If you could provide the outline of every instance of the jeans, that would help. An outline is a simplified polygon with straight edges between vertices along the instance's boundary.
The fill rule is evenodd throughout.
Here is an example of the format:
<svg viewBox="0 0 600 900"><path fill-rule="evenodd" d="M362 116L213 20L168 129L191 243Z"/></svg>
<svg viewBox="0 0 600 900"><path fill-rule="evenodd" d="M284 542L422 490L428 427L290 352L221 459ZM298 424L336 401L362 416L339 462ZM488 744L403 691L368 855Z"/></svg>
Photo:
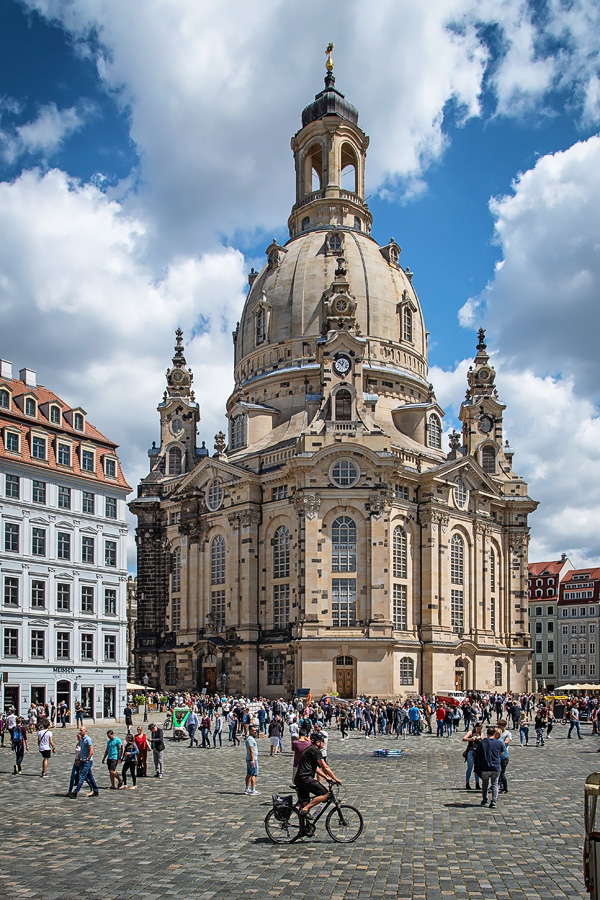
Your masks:
<svg viewBox="0 0 600 900"><path fill-rule="evenodd" d="M419 725L419 720L411 720L411 734L415 735L419 735L420 734Z"/></svg>
<svg viewBox="0 0 600 900"><path fill-rule="evenodd" d="M20 741L14 744L15 758L15 769L20 772L21 770L23 760L25 751L25 746L24 741Z"/></svg>
<svg viewBox="0 0 600 900"><path fill-rule="evenodd" d="M501 758L501 771L499 779L499 788L508 793L508 783L506 777L506 769L508 765L509 761L508 757L504 758Z"/></svg>
<svg viewBox="0 0 600 900"><path fill-rule="evenodd" d="M446 723L446 736L449 737L452 735L453 731L453 720L449 721L451 722Z"/></svg>
<svg viewBox="0 0 600 900"><path fill-rule="evenodd" d="M197 725L189 725L187 729L190 739L190 747L194 746L195 734L197 729Z"/></svg>
<svg viewBox="0 0 600 900"><path fill-rule="evenodd" d="M202 748L206 747L210 748L209 731L209 727L201 727L202 737Z"/></svg>
<svg viewBox="0 0 600 900"><path fill-rule="evenodd" d="M491 802L496 803L498 795L498 786L500 774L500 771L496 770L487 770L481 772L482 792L482 801L487 801L488 793L488 785L491 780Z"/></svg>
<svg viewBox="0 0 600 900"><path fill-rule="evenodd" d="M444 720L442 719L438 719L437 722L437 732L436 736L438 737L443 736L444 732Z"/></svg>
<svg viewBox="0 0 600 900"><path fill-rule="evenodd" d="M79 773L79 779L77 785L72 793L76 796L79 792L85 780L95 794L98 794L99 790L92 773L93 757L92 758L81 762Z"/></svg>
<svg viewBox="0 0 600 900"><path fill-rule="evenodd" d="M466 784L469 783L471 775L473 771L474 765L474 751L469 749L467 756ZM479 787L479 778L476 772L475 774L475 786L477 790Z"/></svg>
<svg viewBox="0 0 600 900"><path fill-rule="evenodd" d="M529 735L529 725L524 725L519 727L520 741L521 745L528 745Z"/></svg>
<svg viewBox="0 0 600 900"><path fill-rule="evenodd" d="M570 723L569 729L567 737L570 737L573 729L575 728L577 732L577 736L581 739L580 724L579 720L572 720Z"/></svg>
<svg viewBox="0 0 600 900"><path fill-rule="evenodd" d="M78 764L74 763L72 769L70 779L68 792L71 793L75 785L78 781L80 768Z"/></svg>
<svg viewBox="0 0 600 900"><path fill-rule="evenodd" d="M218 737L219 742L219 746L222 747L222 731L214 731L213 734L213 747L216 748L216 743Z"/></svg>

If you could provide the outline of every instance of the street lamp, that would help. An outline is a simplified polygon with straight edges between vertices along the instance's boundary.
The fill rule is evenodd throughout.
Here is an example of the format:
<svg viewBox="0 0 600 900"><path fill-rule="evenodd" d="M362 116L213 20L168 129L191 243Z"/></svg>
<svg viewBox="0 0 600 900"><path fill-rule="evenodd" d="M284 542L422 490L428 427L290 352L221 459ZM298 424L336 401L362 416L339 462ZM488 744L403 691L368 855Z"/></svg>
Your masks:
<svg viewBox="0 0 600 900"><path fill-rule="evenodd" d="M147 694L148 681L149 681L147 673L143 676L144 690L145 691L144 698L144 720L143 718L144 724L148 722Z"/></svg>

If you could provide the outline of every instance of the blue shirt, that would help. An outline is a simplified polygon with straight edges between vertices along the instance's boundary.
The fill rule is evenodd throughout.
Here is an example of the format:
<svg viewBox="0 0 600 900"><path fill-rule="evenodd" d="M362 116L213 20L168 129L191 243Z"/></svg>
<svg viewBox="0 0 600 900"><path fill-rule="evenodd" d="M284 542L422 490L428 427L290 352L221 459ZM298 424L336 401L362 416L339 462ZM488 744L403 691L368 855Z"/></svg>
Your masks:
<svg viewBox="0 0 600 900"><path fill-rule="evenodd" d="M119 737L114 737L114 738L107 740L107 759L111 760L119 758L120 750L121 745L122 747L122 742Z"/></svg>
<svg viewBox="0 0 600 900"><path fill-rule="evenodd" d="M92 740L87 734L80 742L80 749L81 761L84 762L93 759L93 753Z"/></svg>
<svg viewBox="0 0 600 900"><path fill-rule="evenodd" d="M246 760L249 761L252 759L250 749L252 748L254 752L254 760L256 763L258 756L258 751L256 739L249 735L245 738L246 748Z"/></svg>

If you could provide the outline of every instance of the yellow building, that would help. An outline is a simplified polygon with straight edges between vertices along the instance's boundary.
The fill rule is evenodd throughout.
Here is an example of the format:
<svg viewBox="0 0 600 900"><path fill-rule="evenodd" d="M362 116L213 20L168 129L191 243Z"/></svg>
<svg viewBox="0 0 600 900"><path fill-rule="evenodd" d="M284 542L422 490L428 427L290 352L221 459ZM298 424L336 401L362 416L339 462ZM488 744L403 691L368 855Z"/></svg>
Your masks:
<svg viewBox="0 0 600 900"><path fill-rule="evenodd" d="M302 127L293 138L297 197L289 218L289 241L269 244L265 268L251 273L248 297L234 336L236 384L227 404L229 435L217 435L214 456L196 443L197 409L179 332L160 412L161 440L149 453L151 468L130 508L138 517L138 616L136 640L137 681L145 674L165 688L216 689L249 695L280 696L303 686L318 694L397 696L454 689L526 690L531 686L527 604L528 514L537 507L512 467L512 452L503 442L501 405L482 330L461 411L462 435L452 434L448 454L442 447L443 412L428 381L427 334L410 271L400 265L400 248L393 240L381 247L370 235L372 218L364 198L364 167L369 140L358 125L358 112L336 88L330 65L323 89L302 113ZM352 191L341 187L342 173L353 177Z"/></svg>

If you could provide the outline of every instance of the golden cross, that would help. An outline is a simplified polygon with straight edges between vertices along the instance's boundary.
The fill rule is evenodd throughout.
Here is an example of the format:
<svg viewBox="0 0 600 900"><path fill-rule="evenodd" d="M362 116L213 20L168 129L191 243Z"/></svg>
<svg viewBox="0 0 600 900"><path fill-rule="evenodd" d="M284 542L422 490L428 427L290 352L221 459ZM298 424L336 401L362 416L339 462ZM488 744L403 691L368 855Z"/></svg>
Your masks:
<svg viewBox="0 0 600 900"><path fill-rule="evenodd" d="M327 55L326 68L328 72L333 72L334 64L332 59L331 54L334 48L334 43L329 43L325 51L326 55Z"/></svg>

